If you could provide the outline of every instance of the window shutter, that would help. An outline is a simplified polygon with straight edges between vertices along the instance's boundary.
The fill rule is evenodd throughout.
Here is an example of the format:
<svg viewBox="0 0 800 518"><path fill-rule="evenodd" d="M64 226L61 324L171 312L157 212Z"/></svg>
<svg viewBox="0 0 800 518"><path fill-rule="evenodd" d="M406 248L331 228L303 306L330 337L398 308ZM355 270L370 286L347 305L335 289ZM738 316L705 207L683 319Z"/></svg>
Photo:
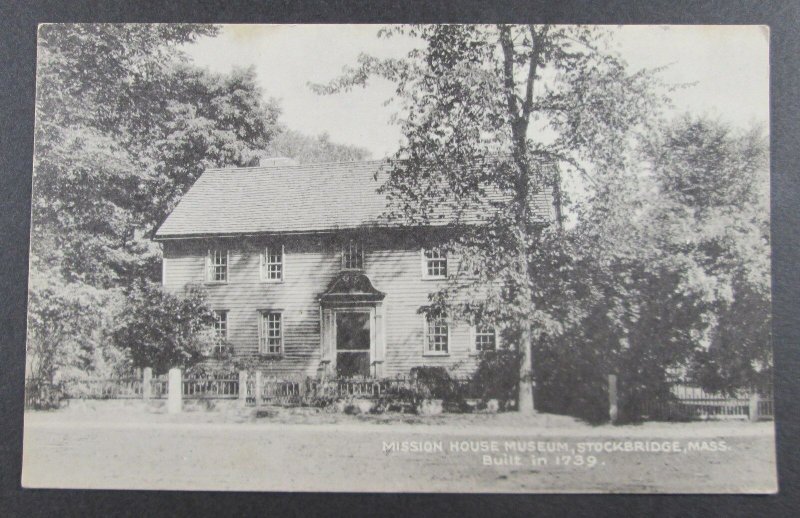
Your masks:
<svg viewBox="0 0 800 518"><path fill-rule="evenodd" d="M286 272L286 262L285 249L285 245L281 244L281 272L280 279L282 282L285 278Z"/></svg>
<svg viewBox="0 0 800 518"><path fill-rule="evenodd" d="M212 249L208 249L205 261L206 265L205 274L205 281L213 281L213 274L212 267L213 269L211 254L212 256Z"/></svg>
<svg viewBox="0 0 800 518"><path fill-rule="evenodd" d="M262 248L260 254L260 277L262 281L268 280L268 274L266 265L267 255L268 249L263 247Z"/></svg>
<svg viewBox="0 0 800 518"><path fill-rule="evenodd" d="M258 311L258 353L265 353L264 341L265 343L264 334L264 327L263 323L264 317L264 313Z"/></svg>
<svg viewBox="0 0 800 518"><path fill-rule="evenodd" d="M322 321L323 329L321 335L321 345L322 350L321 352L322 360L333 361L334 341L335 340L334 333L335 326L334 317L334 312L329 309L324 309L323 312L323 323Z"/></svg>

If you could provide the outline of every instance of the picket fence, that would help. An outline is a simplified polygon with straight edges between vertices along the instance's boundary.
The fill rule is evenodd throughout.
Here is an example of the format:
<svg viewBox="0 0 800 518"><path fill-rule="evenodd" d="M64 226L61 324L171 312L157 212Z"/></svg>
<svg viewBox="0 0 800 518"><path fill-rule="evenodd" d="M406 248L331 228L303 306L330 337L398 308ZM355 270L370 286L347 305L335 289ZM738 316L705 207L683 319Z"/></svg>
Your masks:
<svg viewBox="0 0 800 518"><path fill-rule="evenodd" d="M377 379L368 378L328 379L305 378L289 379L265 376L261 373L234 372L214 375L187 375L181 378L180 398L184 400L213 399L241 400L245 404L267 404L293 406L317 402L321 404L338 398L379 398L390 392L398 393L404 390L411 394L424 394L425 390L416 379L409 376ZM670 397L654 400L637 401L627 405L627 412L647 420L702 419L774 419L774 404L771 389L752 392L742 391L731 396L707 392L698 387L675 381L670 388ZM43 400L78 399L167 399L169 392L169 381L167 375L151 376L146 368L144 376L101 379L79 379L69 380L53 385L34 379L26 380L26 408L42 407ZM480 390L470 378L453 378L450 387L467 399L480 399ZM613 422L616 418L617 401L610 403Z"/></svg>
<svg viewBox="0 0 800 518"><path fill-rule="evenodd" d="M254 405L260 388L260 402L281 405L298 405L315 398L379 398L389 391L403 389L417 393L422 389L415 378L401 376L394 378L375 379L369 378L348 378L318 379L314 378L288 379L241 373L228 373L219 375L188 375L181 378L181 398L185 400L202 399L242 399ZM142 377L88 378L66 380L55 386L35 379L26 379L26 407L35 407L37 396L44 388L59 391L61 399L167 399L169 391L169 381L167 376L150 376L146 374ZM453 388L470 397L479 396L472 380L468 378L452 378ZM246 392L241 394L243 380ZM149 384L150 390L144 391Z"/></svg>
<svg viewBox="0 0 800 518"><path fill-rule="evenodd" d="M740 391L732 395L708 392L699 387L675 382L670 388L670 397L657 401L639 401L632 405L630 410L645 418L658 419L738 419L746 418L757 419L774 419L774 406L772 390L767 389L752 391Z"/></svg>
<svg viewBox="0 0 800 518"><path fill-rule="evenodd" d="M292 405L315 399L357 398L370 399L380 398L388 393L403 390L413 393L423 393L423 389L417 379L405 376L391 378L342 378L324 379L308 378L297 380L287 380L275 377L264 377L260 381L251 376L247 383L247 402L254 402L259 383L261 388L261 400L268 403L283 405ZM479 398L478 392L471 378L451 378L450 382L455 390L469 398Z"/></svg>

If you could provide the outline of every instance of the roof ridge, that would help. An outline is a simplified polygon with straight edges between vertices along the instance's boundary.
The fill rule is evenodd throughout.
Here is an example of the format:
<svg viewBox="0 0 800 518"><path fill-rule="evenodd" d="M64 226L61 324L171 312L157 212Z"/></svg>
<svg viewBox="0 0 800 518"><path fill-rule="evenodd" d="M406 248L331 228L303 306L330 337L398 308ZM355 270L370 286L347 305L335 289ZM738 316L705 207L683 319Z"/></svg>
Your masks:
<svg viewBox="0 0 800 518"><path fill-rule="evenodd" d="M239 166L211 167L204 170L206 172L232 171L251 170L282 169L293 168L291 169L314 168L319 168L334 165L369 165L387 162L391 159L385 158L380 159L360 160L346 160L319 162L315 162L291 164L276 164L252 166Z"/></svg>
<svg viewBox="0 0 800 518"><path fill-rule="evenodd" d="M320 162L316 162L289 164L285 163L253 166L236 166L212 167L204 169L204 173L211 172L258 170L297 169L312 169L329 167L333 165L369 165L388 164L392 162L405 162L409 159L399 159L388 157L378 159L360 160L336 160ZM496 153L487 155L482 158L481 162L485 162L490 161L499 157L510 157L511 153ZM537 160L540 166L547 165L553 165L554 161L541 158ZM458 165L457 161L451 160L447 160L446 162Z"/></svg>

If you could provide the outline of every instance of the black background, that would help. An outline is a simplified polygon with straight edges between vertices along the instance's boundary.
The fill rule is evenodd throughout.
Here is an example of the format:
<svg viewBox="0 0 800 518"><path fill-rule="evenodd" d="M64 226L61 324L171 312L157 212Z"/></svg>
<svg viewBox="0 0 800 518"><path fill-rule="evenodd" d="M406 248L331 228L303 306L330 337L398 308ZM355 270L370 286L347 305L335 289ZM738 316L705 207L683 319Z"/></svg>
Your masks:
<svg viewBox="0 0 800 518"><path fill-rule="evenodd" d="M383 516L446 515L506 516L510 515L617 516L786 516L800 514L798 499L798 399L800 395L800 330L798 326L800 273L798 203L800 196L798 137L800 78L800 4L797 0L767 1L636 1L417 2L276 1L272 2L210 1L62 1L32 2L0 0L0 111L0 162L0 374L0 516L78 515L272 515L379 515ZM251 493L24 490L20 489L27 279L37 23L50 22L101 22L323 23L476 22L647 24L763 24L771 27L771 118L774 350L777 375L775 382L780 495L776 496L564 495L470 495Z"/></svg>

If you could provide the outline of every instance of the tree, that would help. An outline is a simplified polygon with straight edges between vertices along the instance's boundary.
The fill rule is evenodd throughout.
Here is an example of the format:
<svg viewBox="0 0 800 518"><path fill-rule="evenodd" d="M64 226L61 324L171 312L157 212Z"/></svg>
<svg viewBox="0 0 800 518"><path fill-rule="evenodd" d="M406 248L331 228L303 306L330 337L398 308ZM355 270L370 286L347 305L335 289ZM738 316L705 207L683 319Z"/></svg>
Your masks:
<svg viewBox="0 0 800 518"><path fill-rule="evenodd" d="M99 342L97 333L87 333L87 329L96 329L102 318L102 312L98 310L102 294L96 290L80 285L66 285L54 282L42 289L33 290L29 300L28 315L28 328L29 338L26 349L28 365L25 372L29 377L49 383L56 381L56 373L72 368L82 370L91 363L93 353Z"/></svg>
<svg viewBox="0 0 800 518"><path fill-rule="evenodd" d="M31 241L31 301L48 302L30 306L31 321L44 324L29 334L31 354L48 357L63 349L57 323L47 324L52 318L75 313L73 294L94 293L91 312L100 314L94 325L77 326L66 334L86 347L97 344L98 327L111 319L125 293L135 282L156 281L160 275L160 250L147 238L207 166L243 165L266 146L278 131L278 104L264 100L252 70L241 70L220 76L192 66L179 46L218 32L214 26L187 24L60 24L41 26L39 34Z"/></svg>
<svg viewBox="0 0 800 518"><path fill-rule="evenodd" d="M428 310L473 322L480 320L496 323L517 340L521 352L519 410L533 413L532 346L538 335L561 332L555 309L537 295L535 255L542 229L542 219L531 200L555 183L560 169L577 172L590 179L601 197L630 163L630 136L653 118L664 99L654 93L655 80L650 72L629 73L622 59L604 50L608 32L597 28L566 26L481 26L447 25L406 27L381 31L382 36L409 35L421 44L403 59L380 59L362 54L357 65L327 85L315 87L322 93L333 93L364 85L375 75L395 82L404 142L394 157L383 189L393 204L391 215L411 224L435 222L444 218L460 231L443 248L461 259L462 266L446 287L433 295Z"/></svg>
<svg viewBox="0 0 800 518"><path fill-rule="evenodd" d="M128 351L134 368L152 367L155 373L164 373L174 367L189 367L199 362L214 350L218 344L213 332L214 315L205 302L205 293L201 287L190 285L181 296L166 291L158 285L141 284L136 286L127 294L124 309L118 317L111 333L112 340L118 348Z"/></svg>
<svg viewBox="0 0 800 518"><path fill-rule="evenodd" d="M263 101L252 71L237 71L226 77L191 67L177 46L194 40L197 36L215 34L214 27L197 25L79 24L43 26L40 33L40 58L38 72L36 138L32 215L32 227L34 267L42 260L61 265L62 274L69 279L107 288L140 277L157 278L153 265L157 252L146 238L207 166L241 165L265 147L277 131L278 106Z"/></svg>
<svg viewBox="0 0 800 518"><path fill-rule="evenodd" d="M285 129L272 140L268 146L267 151L270 155L293 158L299 163L312 163L342 161L355 161L368 159L370 155L368 150L360 147L333 143L326 132L314 137L305 135L296 131Z"/></svg>
<svg viewBox="0 0 800 518"><path fill-rule="evenodd" d="M698 349L690 372L707 390L732 392L738 389L768 386L771 369L768 164L766 140L761 129L737 130L722 121L685 115L678 118L646 142L643 151L658 186L662 200L656 217L672 221L674 226L685 229L683 234L665 245L670 251L691 257L707 286L709 305L707 318L710 323L706 346Z"/></svg>

